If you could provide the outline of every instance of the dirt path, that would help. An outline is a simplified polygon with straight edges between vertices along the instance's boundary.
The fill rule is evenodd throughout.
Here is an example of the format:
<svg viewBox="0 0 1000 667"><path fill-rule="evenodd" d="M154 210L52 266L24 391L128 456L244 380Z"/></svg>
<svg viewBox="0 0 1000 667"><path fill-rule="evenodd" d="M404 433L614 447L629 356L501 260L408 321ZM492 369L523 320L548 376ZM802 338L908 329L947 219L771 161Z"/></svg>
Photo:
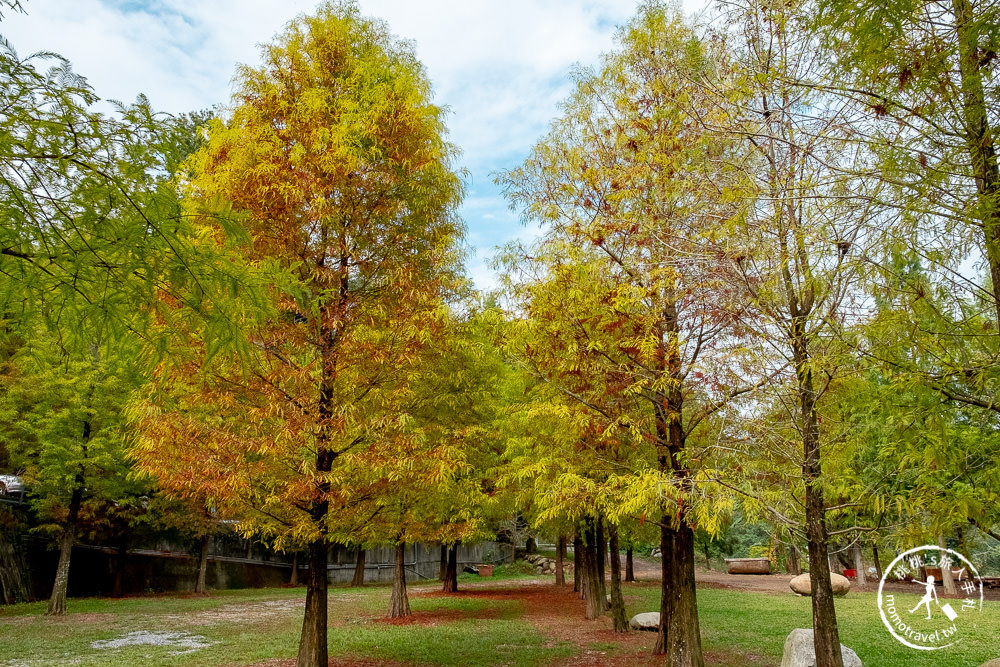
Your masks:
<svg viewBox="0 0 1000 667"><path fill-rule="evenodd" d="M537 580L519 581L513 587L484 583L466 584L459 592L447 595L490 600L508 600L521 602L525 611L521 617L532 624L554 646L563 643L573 644L580 650L577 655L547 663L558 667L599 665L639 667L662 664L662 658L658 660L651 656L656 634L647 632L633 632L626 635L615 633L610 617L605 616L594 621L585 621L585 604L572 589L572 581L560 588L555 587L551 579L542 578ZM626 604L632 601L625 590ZM430 597L441 593L424 593Z"/></svg>
<svg viewBox="0 0 1000 667"><path fill-rule="evenodd" d="M771 593L791 594L789 583L794 575L778 573L768 575L730 574L724 571L696 568L696 582L699 587L720 588ZM658 581L660 577L660 563L658 559L634 557L634 571L639 581L650 580ZM914 584L902 582L887 582L883 590L895 593L919 593ZM861 586L855 581L851 582L851 593L877 593L879 581L870 578L865 586ZM984 590L984 600L1000 600L1000 589ZM939 585L937 594L941 597L949 597L960 598L964 595L946 596Z"/></svg>
<svg viewBox="0 0 1000 667"><path fill-rule="evenodd" d="M753 591L786 593L790 591L788 584L793 575L780 574L762 575L733 575L720 571L697 568L695 575L697 585L701 586ZM659 581L661 577L661 561L657 558L633 556L633 568L636 578L640 581ZM624 572L624 556L622 556L622 567Z"/></svg>
<svg viewBox="0 0 1000 667"><path fill-rule="evenodd" d="M782 574L771 574L767 575L757 574L729 574L723 571L707 570L698 568L695 573L697 586L764 592L781 593L790 593L789 583L794 575Z"/></svg>

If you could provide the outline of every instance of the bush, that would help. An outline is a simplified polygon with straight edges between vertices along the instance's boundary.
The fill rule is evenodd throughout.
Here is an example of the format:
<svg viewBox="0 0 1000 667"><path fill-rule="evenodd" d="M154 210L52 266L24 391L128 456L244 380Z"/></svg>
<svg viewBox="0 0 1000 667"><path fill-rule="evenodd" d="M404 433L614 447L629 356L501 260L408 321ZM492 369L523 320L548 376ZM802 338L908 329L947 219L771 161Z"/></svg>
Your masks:
<svg viewBox="0 0 1000 667"><path fill-rule="evenodd" d="M523 575L536 574L535 566L528 562L523 560L518 560L513 563L500 565L494 568L494 576L506 576Z"/></svg>

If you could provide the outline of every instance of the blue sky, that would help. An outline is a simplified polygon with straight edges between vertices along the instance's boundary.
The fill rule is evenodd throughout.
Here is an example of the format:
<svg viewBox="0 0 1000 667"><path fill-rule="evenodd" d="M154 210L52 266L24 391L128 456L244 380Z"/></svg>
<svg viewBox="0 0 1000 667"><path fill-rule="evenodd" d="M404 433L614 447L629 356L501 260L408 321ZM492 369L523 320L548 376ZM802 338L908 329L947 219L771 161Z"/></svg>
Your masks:
<svg viewBox="0 0 1000 667"><path fill-rule="evenodd" d="M522 225L493 183L492 173L518 165L560 110L557 105L570 91L568 73L573 64L596 65L602 52L612 49L614 30L634 13L637 0L358 0L364 14L385 19L396 36L415 41L417 51L435 85L437 103L450 107L450 137L463 151L461 163L470 173L463 212L473 253L466 264L478 287L489 288L496 282L488 263L497 245L535 233ZM291 18L315 8L315 0L30 0L24 3L27 14L6 13L0 31L22 57L37 50L51 50L68 58L102 98L132 101L140 92L147 95L156 109L171 112L188 111L228 103L236 63L257 64L257 44L268 42ZM686 0L688 10L699 0Z"/></svg>

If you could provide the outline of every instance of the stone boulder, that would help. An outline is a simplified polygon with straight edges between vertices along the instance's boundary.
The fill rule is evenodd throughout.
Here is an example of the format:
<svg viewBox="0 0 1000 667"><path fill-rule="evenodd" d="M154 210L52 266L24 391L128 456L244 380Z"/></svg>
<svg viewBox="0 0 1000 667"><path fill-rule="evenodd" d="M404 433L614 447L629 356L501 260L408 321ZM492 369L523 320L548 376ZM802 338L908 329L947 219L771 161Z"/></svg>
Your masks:
<svg viewBox="0 0 1000 667"><path fill-rule="evenodd" d="M813 634L813 629L795 629L786 637L781 667L815 667L816 661ZM842 658L844 667L862 667L862 663L854 651L841 645Z"/></svg>
<svg viewBox="0 0 1000 667"><path fill-rule="evenodd" d="M549 574L554 575L556 570L556 564L555 560L539 554L531 554L524 556L524 560L534 566L537 574ZM572 572L572 562L568 563L564 562L564 571L568 570Z"/></svg>
<svg viewBox="0 0 1000 667"><path fill-rule="evenodd" d="M1000 658L996 658L989 661L979 666L981 667L1000 667Z"/></svg>
<svg viewBox="0 0 1000 667"><path fill-rule="evenodd" d="M805 596L811 595L811 582L809 573L805 573L791 579L789 583L791 590L797 594ZM845 577L836 573L830 573L832 592L836 596L844 596L850 591L850 581Z"/></svg>
<svg viewBox="0 0 1000 667"><path fill-rule="evenodd" d="M647 612L645 613L640 613L632 617L629 622L630 627L635 630L658 631L660 622L660 612Z"/></svg>

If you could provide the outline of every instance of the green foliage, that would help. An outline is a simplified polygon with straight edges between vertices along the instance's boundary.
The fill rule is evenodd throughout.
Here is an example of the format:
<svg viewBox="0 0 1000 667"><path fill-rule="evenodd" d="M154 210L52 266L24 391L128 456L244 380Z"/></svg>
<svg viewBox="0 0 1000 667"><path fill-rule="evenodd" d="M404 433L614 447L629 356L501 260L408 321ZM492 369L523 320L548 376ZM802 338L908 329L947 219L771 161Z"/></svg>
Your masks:
<svg viewBox="0 0 1000 667"><path fill-rule="evenodd" d="M94 111L98 96L64 59L46 51L22 58L9 42L0 42L0 159L0 247L0 313L28 331L46 328L57 333L61 344L84 352L97 339L110 346L128 337L143 339L152 355L160 358L174 335L177 302L187 306L185 318L193 316L220 342L238 344L242 337L233 323L235 312L225 307L238 288L245 300L253 300L254 283L243 263L234 263L212 243L206 243L170 179L191 145L179 140L202 117L192 116L175 119L154 113L142 96L131 106L116 105L112 116Z"/></svg>
<svg viewBox="0 0 1000 667"><path fill-rule="evenodd" d="M517 560L512 563L504 564L495 567L494 572L494 576L504 577L520 575L536 575L536 566L524 560Z"/></svg>
<svg viewBox="0 0 1000 667"><path fill-rule="evenodd" d="M869 523L883 525L897 545L909 547L936 541L938 535L948 535L968 527L970 518L991 525L996 522L997 490L1000 486L1000 441L995 420L988 412L943 399L940 393L920 382L908 381L905 375L882 376L872 373L868 379L857 380L842 393L841 413L846 434L853 445L852 456L837 465L836 474L842 482L834 487L842 496L859 502L852 515L869 517Z"/></svg>
<svg viewBox="0 0 1000 667"><path fill-rule="evenodd" d="M140 476L134 476L127 455L128 431L123 415L124 406L143 380L130 355L103 358L96 343L86 357L59 348L49 335L40 335L0 365L3 382L0 389L0 448L8 452L12 468L22 473L30 491L30 498L43 520L59 524L64 518L70 496L79 486L84 489L84 518L93 521L115 511L122 512L140 496L148 491L148 481Z"/></svg>
<svg viewBox="0 0 1000 667"><path fill-rule="evenodd" d="M812 25L828 50L837 53L837 65L827 83L843 102L858 110L852 121L885 187L878 203L887 213L879 233L880 244L872 250L871 292L877 306L861 349L876 363L885 396L895 396L897 433L888 435L907 470L931 484L935 468L957 474L955 488L946 482L940 494L950 499L931 509L918 495L915 504L925 511L959 515L993 506L983 500L981 485L972 493L973 470L995 459L993 436L1000 365L995 323L1000 315L1000 182L996 146L1000 89L994 63L1000 39L1000 10L995 2L972 0L939 3L920 0L887 3L828 0L817 3ZM918 466L927 473L917 475L910 466ZM946 473L932 483L943 483Z"/></svg>
<svg viewBox="0 0 1000 667"><path fill-rule="evenodd" d="M324 540L363 544L426 537L457 509L456 530L443 536L446 541L484 533L473 506L480 497L474 464L490 470L489 455L466 457L461 444L475 442L477 407L466 396L482 344L470 340L451 348L457 328L446 302L462 290L459 244L464 228L455 211L463 186L452 165L456 150L447 142L443 110L432 103L430 83L410 44L394 37L383 22L364 17L354 3L323 3L314 14L294 20L263 50L261 66L240 68L231 117L211 120L206 144L181 169L191 176L184 190L194 211L228 201L252 241L241 262L275 269L268 276L269 307L282 315L269 322L254 321L253 303L232 300L255 345L247 354L216 353L215 342L203 335L189 357L149 400L136 405L131 413L143 432L135 450L140 463L173 494L204 497L228 516L239 516L244 531L261 535L282 549ZM208 237L226 236L222 221L199 218ZM436 362L457 372L437 373Z"/></svg>
<svg viewBox="0 0 1000 667"><path fill-rule="evenodd" d="M706 535L697 535L696 537L700 542L709 539L711 547L710 554L714 552L722 556L739 558L748 557L757 557L768 554L754 553L762 549L770 550L773 528L767 523L750 523L743 520L738 516L714 539Z"/></svg>
<svg viewBox="0 0 1000 667"><path fill-rule="evenodd" d="M574 71L576 89L549 131L522 166L503 175L500 180L513 204L544 228L542 238L529 246L510 246L502 258L517 320L511 326L505 349L535 381L522 412L531 436L510 442L516 482L534 484L532 512L536 525L554 526L597 512L616 523L629 524L646 518L677 523L684 516L714 529L719 516L692 469L701 458L699 431L710 430L713 416L739 392L748 373L736 321L738 317L719 221L733 213L723 194L730 176L717 168L729 145L706 131L716 112L694 79L714 76L717 55L670 7L648 2L619 34L619 49L606 54L599 69Z"/></svg>

